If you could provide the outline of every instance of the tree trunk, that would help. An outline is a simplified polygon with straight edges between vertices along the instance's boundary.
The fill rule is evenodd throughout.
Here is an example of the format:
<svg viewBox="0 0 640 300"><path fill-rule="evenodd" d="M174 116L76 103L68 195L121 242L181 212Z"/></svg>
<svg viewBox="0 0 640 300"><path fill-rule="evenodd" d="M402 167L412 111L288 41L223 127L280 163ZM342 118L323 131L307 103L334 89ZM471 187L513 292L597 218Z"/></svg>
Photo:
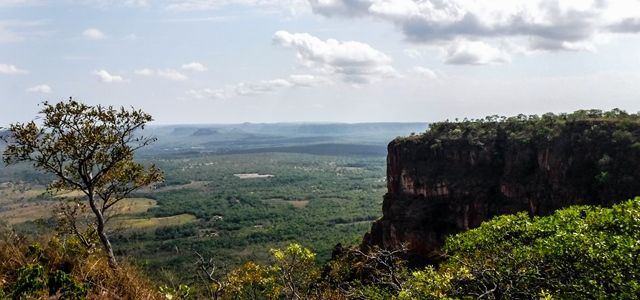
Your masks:
<svg viewBox="0 0 640 300"><path fill-rule="evenodd" d="M97 233L102 244L104 250L108 258L108 262L110 267L115 270L119 267L118 266L113 250L112 246L105 232L105 222L104 217L102 213L99 208L95 204L94 198L91 194L89 197L89 203L92 210L96 216L97 222Z"/></svg>

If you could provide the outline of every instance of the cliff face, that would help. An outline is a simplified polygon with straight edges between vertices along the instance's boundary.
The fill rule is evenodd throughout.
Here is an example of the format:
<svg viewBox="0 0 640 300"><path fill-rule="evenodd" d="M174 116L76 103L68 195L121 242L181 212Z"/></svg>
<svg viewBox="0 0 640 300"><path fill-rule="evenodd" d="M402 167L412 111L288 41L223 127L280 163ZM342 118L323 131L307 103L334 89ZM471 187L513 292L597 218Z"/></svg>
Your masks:
<svg viewBox="0 0 640 300"><path fill-rule="evenodd" d="M575 204L595 204L608 205L640 195L640 123L636 120L584 119L574 120L545 118L491 122L439 123L424 135L396 140L388 145L387 172L388 191L384 198L383 217L374 223L370 232L364 238L363 247L375 245L387 248L396 248L402 243L408 243L412 260L419 263L438 261L439 251L447 236L479 226L481 222L497 215L526 211L533 215L546 215L559 208Z"/></svg>

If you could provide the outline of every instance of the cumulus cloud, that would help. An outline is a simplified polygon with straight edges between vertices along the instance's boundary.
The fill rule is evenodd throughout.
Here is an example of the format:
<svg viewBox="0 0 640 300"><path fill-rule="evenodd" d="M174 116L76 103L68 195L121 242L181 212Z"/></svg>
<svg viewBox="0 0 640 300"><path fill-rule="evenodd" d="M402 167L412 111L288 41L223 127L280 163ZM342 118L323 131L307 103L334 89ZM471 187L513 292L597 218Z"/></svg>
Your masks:
<svg viewBox="0 0 640 300"><path fill-rule="evenodd" d="M225 90L223 89L218 89L204 88L206 89L196 90L194 89L186 91L187 96L191 97L192 98L201 100L202 99L222 99L227 98L227 94Z"/></svg>
<svg viewBox="0 0 640 300"><path fill-rule="evenodd" d="M364 84L380 80L384 78L394 77L398 74L391 65L392 59L385 54L364 43L353 41L338 41L334 39L329 39L324 41L307 33L290 33L286 31L277 31L273 38L274 43L289 48L296 50L297 57L302 65L324 73L340 75L346 82L358 84Z"/></svg>
<svg viewBox="0 0 640 300"><path fill-rule="evenodd" d="M189 78L185 75L176 70L172 69L162 69L156 71L156 74L160 77L171 80L178 81L183 81L188 79Z"/></svg>
<svg viewBox="0 0 640 300"><path fill-rule="evenodd" d="M484 42L486 44L496 44L501 40L525 45L527 51L593 50L599 41L598 37L618 33L640 33L640 1L636 0L501 0L494 1L475 0L308 0L314 13L330 17L343 17L366 16L387 21L396 25L410 42L439 45L457 43L461 40ZM464 61L461 52L460 61Z"/></svg>
<svg viewBox="0 0 640 300"><path fill-rule="evenodd" d="M106 36L103 32L98 29L94 28L88 28L82 32L82 36L87 39L94 40L101 40L106 38Z"/></svg>
<svg viewBox="0 0 640 300"><path fill-rule="evenodd" d="M0 74L9 75L25 74L29 72L28 71L24 69L19 68L14 65L6 64L0 64Z"/></svg>
<svg viewBox="0 0 640 300"><path fill-rule="evenodd" d="M505 63L510 61L510 57L499 49L492 46L486 43L477 41L472 42L466 41L458 41L451 45L447 52L446 64L471 65L481 65Z"/></svg>
<svg viewBox="0 0 640 300"><path fill-rule="evenodd" d="M426 67L418 66L414 66L416 67L411 68L409 72L423 78L432 79L437 79L438 75L432 70Z"/></svg>
<svg viewBox="0 0 640 300"><path fill-rule="evenodd" d="M109 72L103 69L102 70L94 71L93 74L98 77L99 80L104 83L113 83L124 82L125 80L122 76L109 74Z"/></svg>
<svg viewBox="0 0 640 300"><path fill-rule="evenodd" d="M312 10L315 13L331 17L338 16L362 16L367 14L369 8L372 4L372 2L368 0L309 0Z"/></svg>
<svg viewBox="0 0 640 300"><path fill-rule="evenodd" d="M197 99L224 99L239 96L255 96L272 93L289 88L303 88L314 87L330 83L330 80L321 76L305 74L294 74L286 78L282 78L249 82L242 82L228 86L224 88L214 89L209 88L198 90L189 90L185 93L191 97Z"/></svg>
<svg viewBox="0 0 640 300"><path fill-rule="evenodd" d="M34 93L50 93L52 92L52 88L49 85L45 84L40 84L26 89L27 92Z"/></svg>
<svg viewBox="0 0 640 300"><path fill-rule="evenodd" d="M155 74L155 71L147 68L143 68L145 69L138 69L133 72L137 75L146 76L151 76Z"/></svg>
<svg viewBox="0 0 640 300"><path fill-rule="evenodd" d="M184 64L180 67L183 69L188 71L199 72L204 72L208 70L208 68L204 65L198 62L192 62L190 63Z"/></svg>
<svg viewBox="0 0 640 300"><path fill-rule="evenodd" d="M177 81L183 81L188 79L188 77L182 73L177 70L173 69L159 69L155 70L147 68L140 69L134 70L134 74L142 76L155 76L170 80Z"/></svg>
<svg viewBox="0 0 640 300"><path fill-rule="evenodd" d="M623 20L619 22L615 23L610 26L610 29L615 32L622 33L639 33L640 31L640 17L632 17Z"/></svg>

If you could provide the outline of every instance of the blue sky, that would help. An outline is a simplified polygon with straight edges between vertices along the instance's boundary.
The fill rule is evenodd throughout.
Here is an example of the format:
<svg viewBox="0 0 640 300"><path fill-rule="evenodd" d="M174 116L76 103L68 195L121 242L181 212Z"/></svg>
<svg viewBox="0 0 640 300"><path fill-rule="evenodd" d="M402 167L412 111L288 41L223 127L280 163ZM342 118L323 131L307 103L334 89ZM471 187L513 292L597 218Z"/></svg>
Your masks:
<svg viewBox="0 0 640 300"><path fill-rule="evenodd" d="M376 121L434 121L448 118L572 111L583 108L609 109L617 107L637 113L640 107L640 0L494 0L174 0L0 0L0 99L3 109L0 115L0 125L33 119L42 100L57 101L72 96L88 103L136 106L154 115L157 123L207 123L321 121L355 122Z"/></svg>

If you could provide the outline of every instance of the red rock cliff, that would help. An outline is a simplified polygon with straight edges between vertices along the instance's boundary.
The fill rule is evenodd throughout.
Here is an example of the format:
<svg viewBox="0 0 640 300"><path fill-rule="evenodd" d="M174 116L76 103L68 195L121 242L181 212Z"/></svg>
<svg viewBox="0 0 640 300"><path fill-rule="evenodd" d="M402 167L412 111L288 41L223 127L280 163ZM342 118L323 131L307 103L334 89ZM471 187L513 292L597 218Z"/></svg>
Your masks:
<svg viewBox="0 0 640 300"><path fill-rule="evenodd" d="M384 198L382 218L374 223L370 232L364 238L363 247L375 245L393 249L402 243L409 243L412 258L417 262L434 262L440 254L439 250L447 236L476 227L483 221L497 215L526 211L533 215L546 215L559 208L575 204L595 204L608 205L640 195L640 124L637 117L615 115L606 118L601 114L575 116L578 112L571 115L518 118L477 122L437 123L424 135L397 139L388 145L387 172L388 191Z"/></svg>

